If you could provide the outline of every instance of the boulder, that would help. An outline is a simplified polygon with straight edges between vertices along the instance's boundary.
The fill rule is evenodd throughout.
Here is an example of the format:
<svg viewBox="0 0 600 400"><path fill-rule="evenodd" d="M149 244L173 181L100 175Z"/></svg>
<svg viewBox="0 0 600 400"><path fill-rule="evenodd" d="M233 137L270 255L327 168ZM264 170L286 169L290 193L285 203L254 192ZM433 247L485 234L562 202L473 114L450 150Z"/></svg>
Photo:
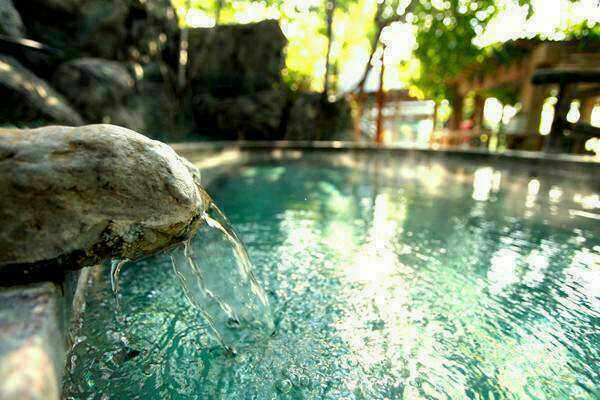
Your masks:
<svg viewBox="0 0 600 400"><path fill-rule="evenodd" d="M83 125L83 119L73 108L65 98L54 90L47 82L41 79L25 68L21 64L11 57L0 55L0 123L11 123L15 121L30 123L35 122L51 122L72 125Z"/></svg>
<svg viewBox="0 0 600 400"><path fill-rule="evenodd" d="M152 60L165 59L173 68L178 64L179 30L177 15L170 0L156 0L152 1L133 1L128 15L126 28L128 33L127 50L127 59L135 62L146 63Z"/></svg>
<svg viewBox="0 0 600 400"><path fill-rule="evenodd" d="M282 138L280 126L283 119L287 100L285 91L273 89L240 96L224 98L214 97L208 94L194 96L194 118L197 132L208 136L213 135L221 139L273 140Z"/></svg>
<svg viewBox="0 0 600 400"><path fill-rule="evenodd" d="M116 58L120 55L123 44L127 38L127 32L125 26L129 9L129 0L117 0L113 1L99 0L29 0L15 2L15 6L22 17L27 31L30 38L62 51L65 58L71 58L83 55L89 55L107 58Z"/></svg>
<svg viewBox="0 0 600 400"><path fill-rule="evenodd" d="M55 74L53 80L54 85L81 113L87 121L95 123L112 123L136 130L144 130L143 118L127 106L134 91L134 82L127 68L119 62L95 58L79 58L61 65Z"/></svg>
<svg viewBox="0 0 600 400"><path fill-rule="evenodd" d="M239 25L221 25L216 28L200 28L190 29L189 36L189 58L188 77L192 82L193 89L195 93L207 92L218 97L223 97L266 90L281 82L281 71L284 65L284 49L287 41L281 30L278 22L274 20L268 20L255 23Z"/></svg>
<svg viewBox="0 0 600 400"><path fill-rule="evenodd" d="M77 98L81 103L72 102L78 106L84 108L89 104L107 105L122 101L133 91L134 82L127 68L119 62L96 58L81 58L65 63L60 66L53 81L56 87L69 98Z"/></svg>
<svg viewBox="0 0 600 400"><path fill-rule="evenodd" d="M24 29L23 22L19 14L13 5L12 0L0 0L0 35L5 35L17 39L24 37Z"/></svg>
<svg viewBox="0 0 600 400"><path fill-rule="evenodd" d="M178 29L176 13L169 0L29 0L15 2L15 6L21 15L30 38L39 41L63 52L63 59L68 59L85 56L99 57L123 61L129 60L146 62L160 52L161 48L168 47L173 43Z"/></svg>
<svg viewBox="0 0 600 400"><path fill-rule="evenodd" d="M180 241L193 232L204 209L203 192L200 187L200 175L196 167L177 155L169 146L127 129L111 125L91 125L74 128L57 126L26 130L0 128L0 219L3 223L0 229L0 282L5 283L28 276L28 280L57 276L67 270L95 264L111 258L134 259L163 249Z"/></svg>
<svg viewBox="0 0 600 400"><path fill-rule="evenodd" d="M317 93L311 93L295 92L290 102L289 111L285 125L285 140L352 140L348 135L352 127L351 110L350 106L346 98L341 98L335 101L330 101L323 98L321 94Z"/></svg>

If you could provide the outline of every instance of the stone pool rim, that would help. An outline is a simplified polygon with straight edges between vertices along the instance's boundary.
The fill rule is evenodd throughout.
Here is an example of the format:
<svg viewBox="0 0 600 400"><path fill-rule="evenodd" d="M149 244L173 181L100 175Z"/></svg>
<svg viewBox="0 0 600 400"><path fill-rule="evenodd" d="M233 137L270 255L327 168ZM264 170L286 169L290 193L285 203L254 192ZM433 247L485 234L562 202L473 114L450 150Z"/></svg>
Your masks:
<svg viewBox="0 0 600 400"><path fill-rule="evenodd" d="M515 161L530 163L535 166L541 164L591 166L595 168L600 168L600 156L528 151L516 150L494 151L483 149L441 148L437 149L418 146L396 145L380 145L373 143L360 143L344 141L208 141L204 142L176 142L168 143L177 153L184 156L198 152L230 150L251 151L255 150L268 151L280 150L301 151L311 152L316 151L343 153L343 152L376 154L380 153L398 156L415 156L452 157L482 160Z"/></svg>

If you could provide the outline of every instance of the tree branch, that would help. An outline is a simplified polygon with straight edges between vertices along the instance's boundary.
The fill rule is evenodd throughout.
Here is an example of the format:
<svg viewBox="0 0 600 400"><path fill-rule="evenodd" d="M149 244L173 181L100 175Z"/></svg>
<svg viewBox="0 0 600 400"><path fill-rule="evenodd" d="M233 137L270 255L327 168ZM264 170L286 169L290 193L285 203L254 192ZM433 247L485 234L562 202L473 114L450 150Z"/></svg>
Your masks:
<svg viewBox="0 0 600 400"><path fill-rule="evenodd" d="M417 2L412 0L407 6L402 14L397 14L384 18L383 13L385 5L385 2L378 3L375 18L376 31L371 44L371 49L368 60L360 80L352 91L363 95L367 78L372 68L372 64L373 58L378 46L383 30L388 26L396 22L406 23L406 15L414 10Z"/></svg>

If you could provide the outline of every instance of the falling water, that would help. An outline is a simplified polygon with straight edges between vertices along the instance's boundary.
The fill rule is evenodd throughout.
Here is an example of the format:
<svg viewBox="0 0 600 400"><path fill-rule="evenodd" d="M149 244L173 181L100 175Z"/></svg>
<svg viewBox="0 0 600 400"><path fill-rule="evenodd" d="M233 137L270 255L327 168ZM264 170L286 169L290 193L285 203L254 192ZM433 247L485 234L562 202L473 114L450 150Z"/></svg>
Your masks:
<svg viewBox="0 0 600 400"><path fill-rule="evenodd" d="M275 329L267 296L252 272L252 266L245 248L223 213L206 193L202 192L205 210L201 217L203 222L193 237L179 244L168 252L176 276L189 303L199 311L213 336L229 353L234 353L240 345L271 335ZM120 310L118 294L119 284L119 274L123 266L129 260L114 260L111 265L111 284L118 314ZM123 338L123 342L127 345L127 339Z"/></svg>
<svg viewBox="0 0 600 400"><path fill-rule="evenodd" d="M119 275L122 268L129 260L127 259L122 260L118 259L111 260L111 267L110 276L111 286L113 294L115 301L116 309L119 314L121 310L118 294L119 282Z"/></svg>

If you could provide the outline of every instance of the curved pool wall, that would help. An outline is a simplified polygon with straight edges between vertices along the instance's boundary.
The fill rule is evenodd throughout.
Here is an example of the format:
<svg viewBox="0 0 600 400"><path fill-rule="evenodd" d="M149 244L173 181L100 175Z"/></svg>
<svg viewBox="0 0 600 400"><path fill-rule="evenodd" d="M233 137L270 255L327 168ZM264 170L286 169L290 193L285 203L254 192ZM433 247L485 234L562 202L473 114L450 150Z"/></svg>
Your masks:
<svg viewBox="0 0 600 400"><path fill-rule="evenodd" d="M600 163L591 157L545 154L521 152L494 153L452 150L440 151L394 147L382 147L336 142L212 142L208 143L181 143L172 145L176 151L198 165L202 171L202 183L207 186L221 175L243 165L268 161L311 160L356 168L367 168L372 164L383 173L390 170L385 167L401 159L405 166L441 163L449 170L461 170L467 162L471 168L475 166L490 167L496 170L513 171L533 177L550 176L554 180L578 180L595 192L600 191ZM71 273L61 282L40 282L22 286L0 288L0 399L60 399L61 379L65 363L66 350L72 343L70 339L77 331L85 304L85 291L93 268L88 268Z"/></svg>

